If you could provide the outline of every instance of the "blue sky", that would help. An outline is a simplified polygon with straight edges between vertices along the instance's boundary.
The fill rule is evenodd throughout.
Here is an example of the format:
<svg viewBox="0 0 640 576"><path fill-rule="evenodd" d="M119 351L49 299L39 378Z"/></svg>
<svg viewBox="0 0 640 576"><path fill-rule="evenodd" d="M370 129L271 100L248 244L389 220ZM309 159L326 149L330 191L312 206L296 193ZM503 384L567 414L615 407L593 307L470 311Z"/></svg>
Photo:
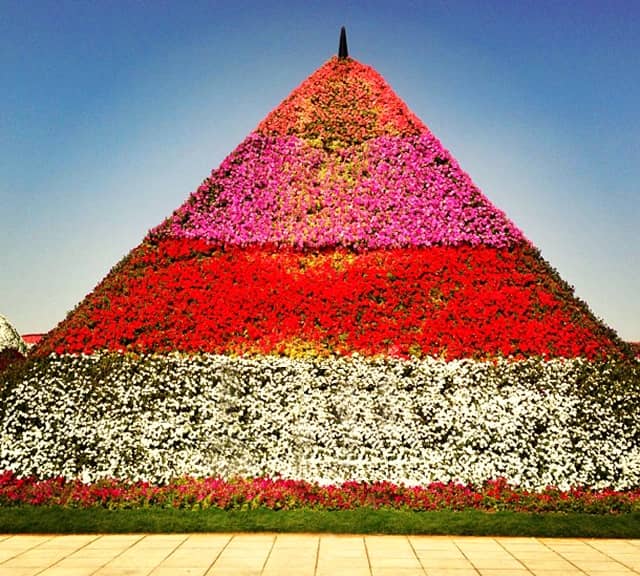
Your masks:
<svg viewBox="0 0 640 576"><path fill-rule="evenodd" d="M640 36L640 2L550 1L433 0L422 2L302 2L54 1L0 1L0 310L22 333L47 331L60 321L150 229L167 217L288 93L337 51L340 25L347 26L350 55L376 69L453 154L491 201L505 211L594 312L626 339L640 341Z"/></svg>

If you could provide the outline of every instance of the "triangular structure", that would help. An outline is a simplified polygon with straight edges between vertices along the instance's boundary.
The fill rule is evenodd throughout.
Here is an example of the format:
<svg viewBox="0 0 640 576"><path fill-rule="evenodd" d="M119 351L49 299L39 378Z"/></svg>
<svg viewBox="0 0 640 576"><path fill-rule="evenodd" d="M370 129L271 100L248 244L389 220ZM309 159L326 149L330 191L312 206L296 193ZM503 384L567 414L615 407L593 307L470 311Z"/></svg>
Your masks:
<svg viewBox="0 0 640 576"><path fill-rule="evenodd" d="M630 485L640 478L637 431L625 437L626 468L621 472L617 455L601 456L607 464L593 464L594 455L603 453L602 437L576 447L572 435L603 426L618 430L637 409L637 398L621 411L603 407L600 423L589 422L589 407L565 414L586 389L598 406L621 387L637 392L637 377L617 368L631 362L628 348L582 304L514 224L481 193L451 155L373 69L345 56L332 58L293 91L222 163L170 218L153 230L37 348L32 370L43 379L65 380L74 389L92 379L118 397L121 385L152 387L153 409L137 407L155 415L164 443L152 453L154 442L142 434L132 439L135 464L123 453L109 466L98 448L50 467L58 473L163 477L177 473L268 473L331 479L350 477L418 481L455 478L477 481L501 474L530 485L579 482ZM201 406L176 409L185 431L173 436L158 404L174 396ZM9 451L3 456L7 467L33 469L35 461ZM498 438L506 429L516 435L507 442ZM573 418L576 432L561 429ZM184 424L181 411L196 410ZM491 411L502 424L492 429ZM538 432L526 431L527 417ZM150 454L163 453L160 465Z"/></svg>
<svg viewBox="0 0 640 576"><path fill-rule="evenodd" d="M300 347L314 354L349 353L488 358L493 357L604 357L623 354L620 341L575 299L570 288L546 264L517 227L480 192L447 151L374 70L351 59L333 58L308 78L241 143L172 216L152 232L40 346L40 352L92 352L99 349L124 349L145 352L181 350L223 353L288 353Z"/></svg>

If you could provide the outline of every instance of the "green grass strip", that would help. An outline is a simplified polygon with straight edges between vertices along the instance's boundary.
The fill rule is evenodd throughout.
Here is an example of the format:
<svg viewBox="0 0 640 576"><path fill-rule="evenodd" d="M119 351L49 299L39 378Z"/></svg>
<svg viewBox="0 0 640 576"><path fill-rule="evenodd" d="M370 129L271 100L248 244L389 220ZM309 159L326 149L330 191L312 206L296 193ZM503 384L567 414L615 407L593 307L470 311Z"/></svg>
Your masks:
<svg viewBox="0 0 640 576"><path fill-rule="evenodd" d="M200 511L155 508L118 510L20 506L0 509L0 533L129 533L133 532L156 533L189 532L303 532L328 533L466 535L626 538L640 538L640 513L605 515L546 513L542 514L507 512L488 513L477 511L452 512L448 511L430 512L361 509L346 511L327 511L305 510L277 511L262 509L247 511L226 511L215 509Z"/></svg>

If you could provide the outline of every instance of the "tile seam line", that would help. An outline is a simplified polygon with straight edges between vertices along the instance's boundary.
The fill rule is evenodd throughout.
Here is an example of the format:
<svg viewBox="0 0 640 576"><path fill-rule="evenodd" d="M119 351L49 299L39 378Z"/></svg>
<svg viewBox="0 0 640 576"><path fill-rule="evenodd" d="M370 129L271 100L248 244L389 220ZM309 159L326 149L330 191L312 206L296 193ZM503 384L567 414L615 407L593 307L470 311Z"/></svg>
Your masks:
<svg viewBox="0 0 640 576"><path fill-rule="evenodd" d="M313 576L317 576L318 567L319 561L320 546L321 538L320 534L317 538L316 552L315 563L314 562Z"/></svg>
<svg viewBox="0 0 640 576"><path fill-rule="evenodd" d="M409 535L405 536L405 537L414 555L414 556L417 560L424 574L427 575L428 573L419 556L418 555Z"/></svg>
<svg viewBox="0 0 640 576"><path fill-rule="evenodd" d="M366 539L366 535L363 535L362 538L363 545L364 547L367 560L368 567L369 573L372 576L373 576L372 566Z"/></svg>
<svg viewBox="0 0 640 576"><path fill-rule="evenodd" d="M494 539L499 546L503 550L511 557L515 560L529 573L535 576L535 573L522 561L503 545L500 538L498 536Z"/></svg>
<svg viewBox="0 0 640 576"><path fill-rule="evenodd" d="M277 539L279 534L275 534L272 540L271 545L268 552L266 557L262 564L262 566L260 570L260 576L262 576L263 575L269 559L270 559L271 555Z"/></svg>
<svg viewBox="0 0 640 576"><path fill-rule="evenodd" d="M591 539L587 540L583 540L583 542L592 549L602 554L610 560L631 571L631 574L638 574L638 571L624 563L614 558L607 553L600 550L591 544L592 540Z"/></svg>
<svg viewBox="0 0 640 576"><path fill-rule="evenodd" d="M203 576L207 576L213 568L216 563L222 554L227 548L232 540L234 539L234 534L229 535L227 542L224 545L218 552L215 557L210 563L206 569Z"/></svg>
<svg viewBox="0 0 640 576"><path fill-rule="evenodd" d="M169 553L164 556L160 562L147 573L150 574L158 568L173 554L174 554L178 547L179 547L188 539L188 535L182 535L185 537L181 541L170 550ZM138 544L142 542L147 538L153 535L148 533L143 535L143 537L134 544Z"/></svg>
<svg viewBox="0 0 640 576"><path fill-rule="evenodd" d="M479 576L481 575L480 571L471 560L465 553L458 545L454 538L451 538L451 541L455 547L460 553L463 557L472 567L475 573Z"/></svg>
<svg viewBox="0 0 640 576"><path fill-rule="evenodd" d="M49 538L43 542L33 545L4 560L0 561L0 566L22 554L30 551L55 538L55 535L49 535L48 534ZM6 538L2 542L9 540L13 537L22 535L24 534L11 534ZM46 536L48 535L43 535Z"/></svg>
<svg viewBox="0 0 640 576"><path fill-rule="evenodd" d="M567 562L582 574L588 574L573 562L566 557L560 552L555 550L548 545L543 539L538 540L547 548L552 552L557 555L561 558L566 562ZM573 539L577 541L581 540ZM553 539L555 538L550 538Z"/></svg>
<svg viewBox="0 0 640 576"><path fill-rule="evenodd" d="M52 568L59 564L63 560L70 557L74 553L87 547L92 543L97 541L105 535L98 534L94 538L84 545L79 548L74 549L73 553L67 555L60 559L54 563L36 572L33 576L37 576L50 568ZM124 553L125 549L117 555L110 559L106 562L100 565L94 570L92 570L90 574L93 575L105 566L114 559L120 555ZM54 536L52 540L56 537ZM139 540L135 541L138 542Z"/></svg>

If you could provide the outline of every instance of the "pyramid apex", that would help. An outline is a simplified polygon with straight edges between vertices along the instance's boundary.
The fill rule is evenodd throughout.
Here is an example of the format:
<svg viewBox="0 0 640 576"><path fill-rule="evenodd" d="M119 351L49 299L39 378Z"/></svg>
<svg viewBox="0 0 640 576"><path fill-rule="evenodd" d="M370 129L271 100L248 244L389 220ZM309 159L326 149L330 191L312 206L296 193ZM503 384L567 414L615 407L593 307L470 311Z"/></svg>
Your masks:
<svg viewBox="0 0 640 576"><path fill-rule="evenodd" d="M339 45L338 58L340 59L344 59L348 58L348 52L346 36L346 29L342 25L340 33Z"/></svg>

